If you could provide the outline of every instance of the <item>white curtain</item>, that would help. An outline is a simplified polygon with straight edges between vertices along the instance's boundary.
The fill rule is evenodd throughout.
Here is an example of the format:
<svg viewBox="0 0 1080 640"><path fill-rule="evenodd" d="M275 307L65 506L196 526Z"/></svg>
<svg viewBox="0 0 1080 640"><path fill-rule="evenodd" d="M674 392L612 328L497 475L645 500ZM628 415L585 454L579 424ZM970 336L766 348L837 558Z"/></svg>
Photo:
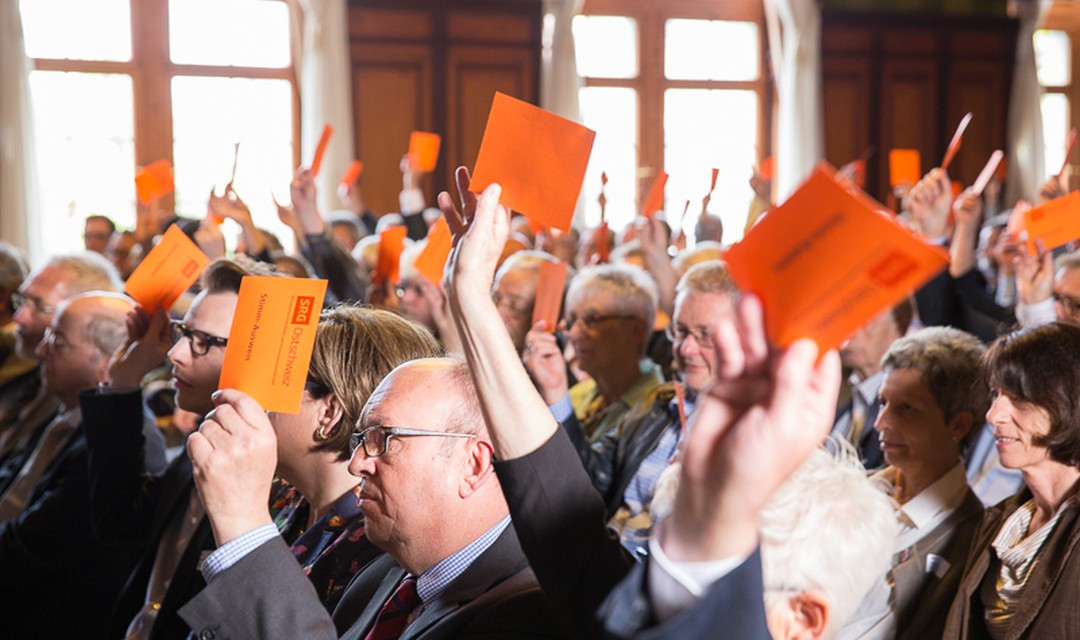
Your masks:
<svg viewBox="0 0 1080 640"><path fill-rule="evenodd" d="M325 214L343 207L337 196L337 186L348 165L355 157L351 62L349 48L347 0L294 0L294 24L300 36L300 52L294 58L300 91L301 113L301 163L309 166L325 124L333 126L333 136L324 156L316 181L319 209Z"/></svg>
<svg viewBox="0 0 1080 640"><path fill-rule="evenodd" d="M579 97L579 90L585 85L577 72L576 53L572 30L573 18L581 12L585 0L544 0L544 17L542 41L540 107L576 122L582 122ZM573 219L573 226L584 227L584 189L582 189L577 202Z"/></svg>
<svg viewBox="0 0 1080 640"><path fill-rule="evenodd" d="M773 23L769 33L781 32L781 39L771 38L770 45L776 65L778 106L774 150L775 176L774 195L777 202L782 202L800 185L823 156L823 129L821 83L821 50L820 46L821 12L817 0L765 0L766 13Z"/></svg>
<svg viewBox="0 0 1080 640"><path fill-rule="evenodd" d="M41 253L36 174L36 157L34 152L32 118L29 88L30 60L26 57L19 8L19 0L0 0L0 213L0 239L28 251L32 264L39 264L43 257Z"/></svg>
<svg viewBox="0 0 1080 640"><path fill-rule="evenodd" d="M1032 202L1036 197L1040 186L1048 177L1044 159L1043 127L1040 102L1043 91L1037 76L1033 35L1042 23L1052 4L1052 0L1018 0L1011 5L1020 21L1009 109L1007 137L1010 149L1008 178L1006 188L1006 202L1011 203L1022 198Z"/></svg>

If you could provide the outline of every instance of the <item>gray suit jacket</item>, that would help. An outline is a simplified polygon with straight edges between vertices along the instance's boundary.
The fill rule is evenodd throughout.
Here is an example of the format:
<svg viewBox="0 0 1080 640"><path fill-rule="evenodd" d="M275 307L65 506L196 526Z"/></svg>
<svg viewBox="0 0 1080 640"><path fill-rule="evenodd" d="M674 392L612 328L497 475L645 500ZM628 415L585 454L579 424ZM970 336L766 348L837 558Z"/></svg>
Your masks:
<svg viewBox="0 0 1080 640"><path fill-rule="evenodd" d="M352 579L331 620L289 549L279 537L259 547L213 581L179 612L201 640L327 638L362 639L371 629L376 616L406 573L390 556L383 556L369 565ZM487 638L564 638L569 636L555 623L555 618L525 560L512 526L435 600L426 604L416 620L408 627L400 639Z"/></svg>

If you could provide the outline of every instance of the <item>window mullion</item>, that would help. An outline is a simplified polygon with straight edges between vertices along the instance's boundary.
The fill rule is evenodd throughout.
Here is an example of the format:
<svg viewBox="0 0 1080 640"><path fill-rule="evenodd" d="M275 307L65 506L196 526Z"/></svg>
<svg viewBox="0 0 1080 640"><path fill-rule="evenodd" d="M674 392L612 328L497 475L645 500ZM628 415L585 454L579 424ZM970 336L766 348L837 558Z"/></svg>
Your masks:
<svg viewBox="0 0 1080 640"><path fill-rule="evenodd" d="M135 132L135 155L137 164L144 165L162 158L173 160L172 143L171 81L173 70L169 55L168 0L131 0L132 27L133 81ZM172 207L172 201L161 204L166 207Z"/></svg>

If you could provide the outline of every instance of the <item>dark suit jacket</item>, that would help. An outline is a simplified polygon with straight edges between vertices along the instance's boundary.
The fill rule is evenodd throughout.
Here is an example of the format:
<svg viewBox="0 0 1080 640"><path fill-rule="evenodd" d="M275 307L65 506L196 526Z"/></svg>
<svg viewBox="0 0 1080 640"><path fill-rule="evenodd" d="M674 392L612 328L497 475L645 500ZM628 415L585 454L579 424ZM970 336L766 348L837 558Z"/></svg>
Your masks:
<svg viewBox="0 0 1080 640"><path fill-rule="evenodd" d="M133 618L145 602L147 588L159 545L164 534L186 508L194 486L191 463L185 452L175 459L160 478L147 473L140 454L146 442L138 426L142 421L141 392L134 390L130 392L100 395L92 391L79 395L90 449L90 481L95 534L100 541L121 548L137 547L144 550L111 607L109 634L111 638L122 638ZM203 553L214 549L213 535L207 519L203 518L182 555L157 615L151 636L154 640L170 639L183 640L190 630L177 613L178 609L204 587L205 583L197 567Z"/></svg>
<svg viewBox="0 0 1080 640"><path fill-rule="evenodd" d="M1080 553L1075 553L1080 537L1080 503L1073 502L1063 512L1053 531L1044 542L1022 592L1012 624L1005 637L1011 640L1027 639L1038 640L1074 640L1080 636ZM997 580L1001 566L991 545L1009 516L1033 496L1027 488L992 508L987 509L975 534L956 596L949 611L943 638L947 640L988 639L980 591L985 583Z"/></svg>
<svg viewBox="0 0 1080 640"><path fill-rule="evenodd" d="M274 537L217 577L194 599L179 612L201 639L254 639L335 638L362 639L370 630L377 614L406 573L388 554L371 563L351 581L331 620L311 585L282 539ZM400 638L404 639L481 638L563 638L568 636L553 620L553 615L522 553L512 527L508 529L433 602L429 602Z"/></svg>

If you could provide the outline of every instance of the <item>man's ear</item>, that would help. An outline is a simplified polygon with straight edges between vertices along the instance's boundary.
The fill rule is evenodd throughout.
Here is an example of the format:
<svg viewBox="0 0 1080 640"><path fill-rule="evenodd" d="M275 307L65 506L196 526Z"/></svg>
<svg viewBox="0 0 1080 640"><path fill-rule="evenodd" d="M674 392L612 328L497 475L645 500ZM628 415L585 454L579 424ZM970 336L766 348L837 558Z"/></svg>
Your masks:
<svg viewBox="0 0 1080 640"><path fill-rule="evenodd" d="M964 439L973 427L974 423L973 414L969 411L965 410L954 415L947 425L950 432L951 439L959 445Z"/></svg>
<svg viewBox="0 0 1080 640"><path fill-rule="evenodd" d="M465 459L463 463L463 471L459 491L462 498L468 497L479 489L493 472L493 448L491 443L478 438L468 440Z"/></svg>
<svg viewBox="0 0 1080 640"><path fill-rule="evenodd" d="M820 640L824 638L829 626L831 615L831 608L826 597L818 591L805 591L792 595L788 603L791 608L792 623L788 637L792 640Z"/></svg>

